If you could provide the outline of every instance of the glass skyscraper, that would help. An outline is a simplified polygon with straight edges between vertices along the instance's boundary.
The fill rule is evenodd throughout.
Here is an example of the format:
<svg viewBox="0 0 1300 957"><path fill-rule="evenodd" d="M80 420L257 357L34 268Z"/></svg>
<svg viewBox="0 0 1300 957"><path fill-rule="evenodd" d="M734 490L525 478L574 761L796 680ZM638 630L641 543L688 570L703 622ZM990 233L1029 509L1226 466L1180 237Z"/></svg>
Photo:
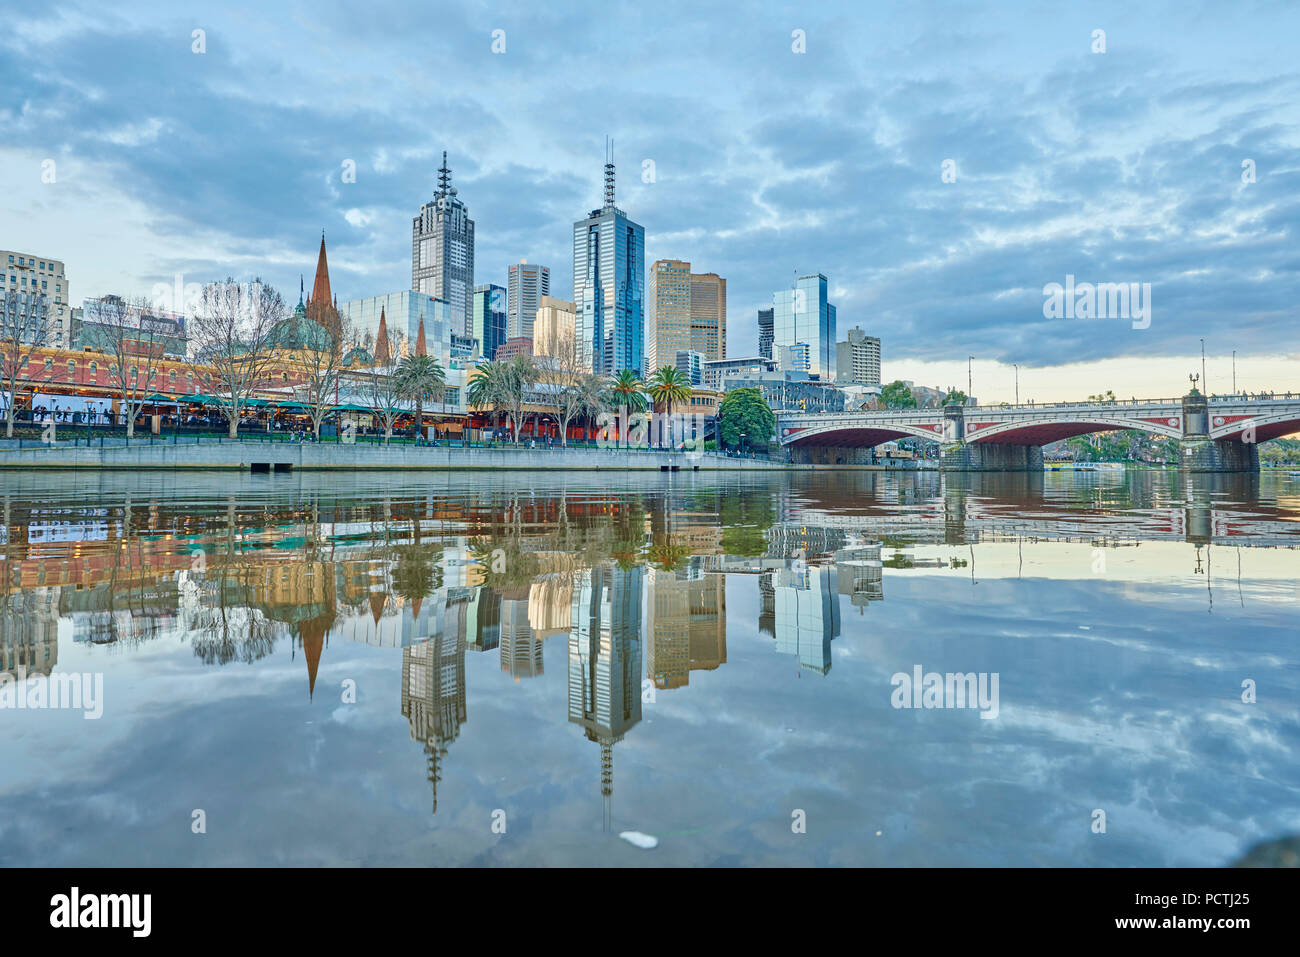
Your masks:
<svg viewBox="0 0 1300 957"><path fill-rule="evenodd" d="M481 357L492 361L498 347L505 343L507 335L507 291L505 287L492 284L475 286L473 297L471 336L478 341Z"/></svg>
<svg viewBox="0 0 1300 957"><path fill-rule="evenodd" d="M836 309L827 299L828 280L823 274L797 277L793 287L773 293L773 344L776 348L807 344L808 371L826 381L834 379L837 364L836 341Z"/></svg>
<svg viewBox="0 0 1300 957"><path fill-rule="evenodd" d="M605 164L605 197L603 206L574 224L574 301L577 312L577 330L580 341L591 349L594 372L610 376L626 369L645 374L645 327L644 304L645 272L643 227L632 221L614 202L614 167L612 161Z"/></svg>

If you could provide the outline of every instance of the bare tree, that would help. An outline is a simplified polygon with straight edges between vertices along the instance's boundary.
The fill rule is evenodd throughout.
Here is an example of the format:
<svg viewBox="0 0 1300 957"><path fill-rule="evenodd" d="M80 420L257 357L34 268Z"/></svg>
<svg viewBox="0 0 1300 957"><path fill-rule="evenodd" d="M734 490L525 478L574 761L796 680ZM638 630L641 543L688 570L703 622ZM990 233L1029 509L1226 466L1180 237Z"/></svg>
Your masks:
<svg viewBox="0 0 1300 957"><path fill-rule="evenodd" d="M270 347L275 326L287 316L287 307L279 292L259 279L245 287L228 278L205 286L197 312L191 321L191 335L196 344L194 355L195 361L212 370L213 384L229 417L228 430L230 438L236 437L240 417L250 406L255 390L267 380L272 358Z"/></svg>
<svg viewBox="0 0 1300 957"><path fill-rule="evenodd" d="M399 359L404 351L404 336L399 332L389 332L388 336L391 344L391 355L386 363L378 363L363 371L364 387L366 394L384 429L384 444L390 442L396 420L403 411L404 399L401 380L396 377Z"/></svg>
<svg viewBox="0 0 1300 957"><path fill-rule="evenodd" d="M316 334L310 326L298 330L300 350L299 360L306 376L302 384L302 400L307 407L312 424L314 438L319 439L322 420L337 404L345 354L345 344L349 338L349 328L345 320L340 317L334 327L316 324L326 335L320 342L313 341ZM313 320L289 320L303 327Z"/></svg>
<svg viewBox="0 0 1300 957"><path fill-rule="evenodd" d="M567 446L567 435L570 421L587 413L591 389L599 391L601 384L599 380L594 384L586 380L591 379L591 353L583 341L576 334L566 332L558 335L547 344L548 354L535 359L538 381L548 387L549 399L554 405L560 426L562 445Z"/></svg>
<svg viewBox="0 0 1300 957"><path fill-rule="evenodd" d="M510 416L514 443L518 444L522 422L523 410L529 399L534 398L535 386L538 381L538 368L532 356L520 355L512 358L505 363L501 386L501 403Z"/></svg>
<svg viewBox="0 0 1300 957"><path fill-rule="evenodd" d="M110 296L98 301L87 320L95 322L100 330L102 347L108 356L108 375L111 385L119 400L119 406L125 420L128 439L134 435L135 422L150 394L154 392L164 349L162 340L141 321L148 306L143 298L132 302L117 296Z"/></svg>
<svg viewBox="0 0 1300 957"><path fill-rule="evenodd" d="M14 430L18 384L23 379L32 379L27 366L39 350L46 346L49 337L48 322L48 306L44 296L37 298L27 297L11 289L0 294L0 381L3 385L4 414L7 438L12 438Z"/></svg>

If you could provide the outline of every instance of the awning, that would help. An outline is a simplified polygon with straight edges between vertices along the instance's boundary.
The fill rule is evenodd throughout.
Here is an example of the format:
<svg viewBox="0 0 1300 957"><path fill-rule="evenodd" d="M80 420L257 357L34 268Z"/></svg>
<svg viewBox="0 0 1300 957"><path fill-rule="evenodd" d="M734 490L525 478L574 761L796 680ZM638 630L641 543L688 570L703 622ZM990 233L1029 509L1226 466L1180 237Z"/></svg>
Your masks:
<svg viewBox="0 0 1300 957"><path fill-rule="evenodd" d="M374 410L368 407L352 404L333 406L329 411L332 412L356 412L368 414L376 414Z"/></svg>

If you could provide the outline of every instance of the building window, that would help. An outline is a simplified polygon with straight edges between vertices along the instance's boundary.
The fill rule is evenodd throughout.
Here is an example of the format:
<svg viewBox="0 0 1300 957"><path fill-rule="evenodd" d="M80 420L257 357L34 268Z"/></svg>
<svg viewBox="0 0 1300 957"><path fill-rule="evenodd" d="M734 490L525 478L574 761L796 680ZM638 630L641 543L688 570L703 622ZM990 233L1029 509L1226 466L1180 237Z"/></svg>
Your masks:
<svg viewBox="0 0 1300 957"><path fill-rule="evenodd" d="M48 372L52 371L52 364L53 360L50 358L46 358L44 361L44 371Z"/></svg>
<svg viewBox="0 0 1300 957"><path fill-rule="evenodd" d="M91 361L89 369L90 375L93 377L97 376L98 369L97 366L97 362Z"/></svg>

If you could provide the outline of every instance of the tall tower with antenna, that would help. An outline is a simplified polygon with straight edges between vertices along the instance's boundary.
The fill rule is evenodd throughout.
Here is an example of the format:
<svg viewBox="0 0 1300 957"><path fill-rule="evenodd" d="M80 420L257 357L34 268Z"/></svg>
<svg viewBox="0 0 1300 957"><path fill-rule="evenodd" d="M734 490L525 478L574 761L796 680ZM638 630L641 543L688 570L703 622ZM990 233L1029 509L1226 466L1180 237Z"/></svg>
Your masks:
<svg viewBox="0 0 1300 957"><path fill-rule="evenodd" d="M641 375L645 373L645 315L644 300L645 280L644 229L616 205L613 139L606 137L603 173L603 205L574 223L574 265L573 284L579 342L591 353L591 369L598 374L611 375L627 369Z"/></svg>
<svg viewBox="0 0 1300 957"><path fill-rule="evenodd" d="M423 205L413 221L412 290L442 300L448 304L451 331L472 334L473 323L474 255L475 238L474 224L451 182L452 171L447 164L447 152L443 150L441 167L437 171L437 186L432 200Z"/></svg>

